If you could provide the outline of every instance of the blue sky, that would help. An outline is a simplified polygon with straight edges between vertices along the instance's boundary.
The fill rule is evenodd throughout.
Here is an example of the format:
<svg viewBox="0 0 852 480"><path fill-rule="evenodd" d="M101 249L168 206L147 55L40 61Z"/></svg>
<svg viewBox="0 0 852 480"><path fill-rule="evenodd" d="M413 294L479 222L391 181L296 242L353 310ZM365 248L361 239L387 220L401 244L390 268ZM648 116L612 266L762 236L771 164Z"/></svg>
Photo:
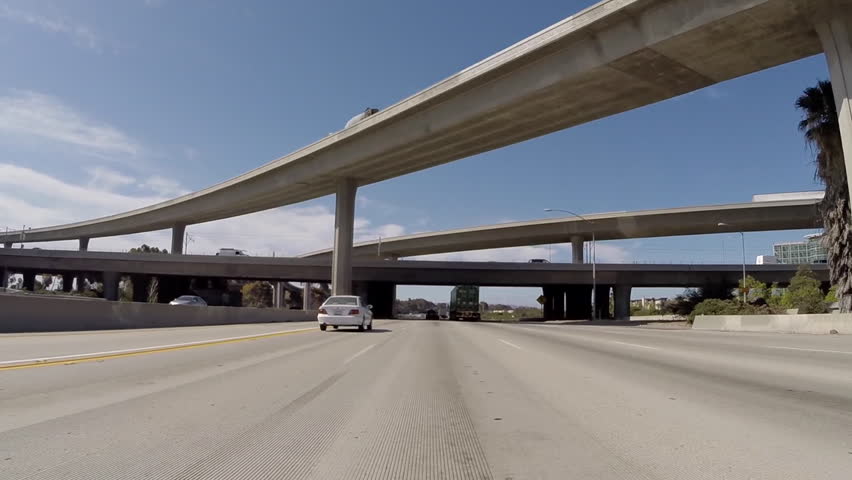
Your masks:
<svg viewBox="0 0 852 480"><path fill-rule="evenodd" d="M384 108L593 3L589 1L546 1L522 2L470 0L464 2L328 1L253 2L152 0L124 1L0 1L0 166L0 228L64 223L133 208L211 185L270 161L341 128L349 117L368 106ZM799 117L792 104L802 89L829 75L821 55L568 130L364 188L359 191L357 234L360 239L547 216L544 207L562 208L585 213L749 201L753 194L818 189L808 151L795 127ZM296 254L331 245L333 199L329 197L245 217L190 227L192 253L211 253L221 246L244 248L255 254ZM599 261L654 262L740 262L738 234L601 242L598 247ZM770 253L773 242L799 240L807 231L747 234L747 258ZM143 242L168 245L167 231L91 241L91 249L122 250ZM462 259L515 260L549 256L545 246L443 256ZM489 301L531 304L536 295L533 289L487 289L482 295ZM449 289L436 287L400 287L398 294L443 300ZM554 261L570 260L570 248L560 244L551 250Z"/></svg>

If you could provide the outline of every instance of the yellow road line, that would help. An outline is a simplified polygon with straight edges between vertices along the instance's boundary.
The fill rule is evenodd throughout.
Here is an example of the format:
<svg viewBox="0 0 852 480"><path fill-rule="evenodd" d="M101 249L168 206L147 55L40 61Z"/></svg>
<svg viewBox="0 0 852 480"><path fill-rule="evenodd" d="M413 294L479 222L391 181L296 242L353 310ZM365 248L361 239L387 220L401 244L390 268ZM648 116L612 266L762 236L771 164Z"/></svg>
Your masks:
<svg viewBox="0 0 852 480"><path fill-rule="evenodd" d="M160 348L155 348L131 352L95 356L89 357L83 357L76 359L67 359L51 361L35 362L4 366L0 366L0 371L4 371L22 369L74 364L135 356L173 351L186 350L196 348L255 340L288 335L311 332L316 330L312 328L266 334L262 334L255 336L198 343L189 345L175 346Z"/></svg>

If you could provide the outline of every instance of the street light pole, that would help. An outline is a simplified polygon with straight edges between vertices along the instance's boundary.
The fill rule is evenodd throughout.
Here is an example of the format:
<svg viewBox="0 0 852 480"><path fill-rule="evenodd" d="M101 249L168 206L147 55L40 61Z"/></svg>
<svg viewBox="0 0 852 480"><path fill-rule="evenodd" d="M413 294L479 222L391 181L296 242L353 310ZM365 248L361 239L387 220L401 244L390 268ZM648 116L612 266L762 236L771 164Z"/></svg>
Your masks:
<svg viewBox="0 0 852 480"><path fill-rule="evenodd" d="M592 319L597 320L596 289L596 262L595 233L592 228L592 241L591 250L592 272ZM545 212L562 212L570 214L590 224L595 223L570 210L546 208Z"/></svg>
<svg viewBox="0 0 852 480"><path fill-rule="evenodd" d="M743 296L743 304L747 303L746 278L746 271L745 266L746 262L745 247L744 234L741 230L740 232L742 243L742 278L743 286L742 290Z"/></svg>

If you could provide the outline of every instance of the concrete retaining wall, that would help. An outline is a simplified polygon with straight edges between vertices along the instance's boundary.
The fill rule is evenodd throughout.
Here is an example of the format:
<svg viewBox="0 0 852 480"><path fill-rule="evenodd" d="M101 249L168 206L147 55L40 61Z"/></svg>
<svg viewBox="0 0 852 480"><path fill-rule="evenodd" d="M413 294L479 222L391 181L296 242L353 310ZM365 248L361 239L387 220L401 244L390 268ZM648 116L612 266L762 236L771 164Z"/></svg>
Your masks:
<svg viewBox="0 0 852 480"><path fill-rule="evenodd" d="M806 314L784 315L722 315L696 316L692 329L698 330L708 330L731 331L795 333L820 334L829 334L832 329L842 334L852 334L852 314L838 314Z"/></svg>
<svg viewBox="0 0 852 480"><path fill-rule="evenodd" d="M256 323L307 321L316 321L316 311L222 307L191 307L141 303L94 301L75 299L9 295L0 297L0 332L35 332L168 327Z"/></svg>

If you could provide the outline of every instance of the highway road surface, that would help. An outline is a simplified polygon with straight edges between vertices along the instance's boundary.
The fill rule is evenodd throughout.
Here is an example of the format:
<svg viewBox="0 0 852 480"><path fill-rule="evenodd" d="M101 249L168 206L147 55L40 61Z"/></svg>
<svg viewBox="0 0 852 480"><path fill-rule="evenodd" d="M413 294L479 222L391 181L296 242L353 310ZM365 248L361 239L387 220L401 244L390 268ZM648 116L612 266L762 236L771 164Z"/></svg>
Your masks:
<svg viewBox="0 0 852 480"><path fill-rule="evenodd" d="M0 478L5 479L468 479L849 479L852 474L852 337L702 332L612 326L471 324L442 321L377 321L373 332L319 331L315 324L250 325L127 331L0 335Z"/></svg>

